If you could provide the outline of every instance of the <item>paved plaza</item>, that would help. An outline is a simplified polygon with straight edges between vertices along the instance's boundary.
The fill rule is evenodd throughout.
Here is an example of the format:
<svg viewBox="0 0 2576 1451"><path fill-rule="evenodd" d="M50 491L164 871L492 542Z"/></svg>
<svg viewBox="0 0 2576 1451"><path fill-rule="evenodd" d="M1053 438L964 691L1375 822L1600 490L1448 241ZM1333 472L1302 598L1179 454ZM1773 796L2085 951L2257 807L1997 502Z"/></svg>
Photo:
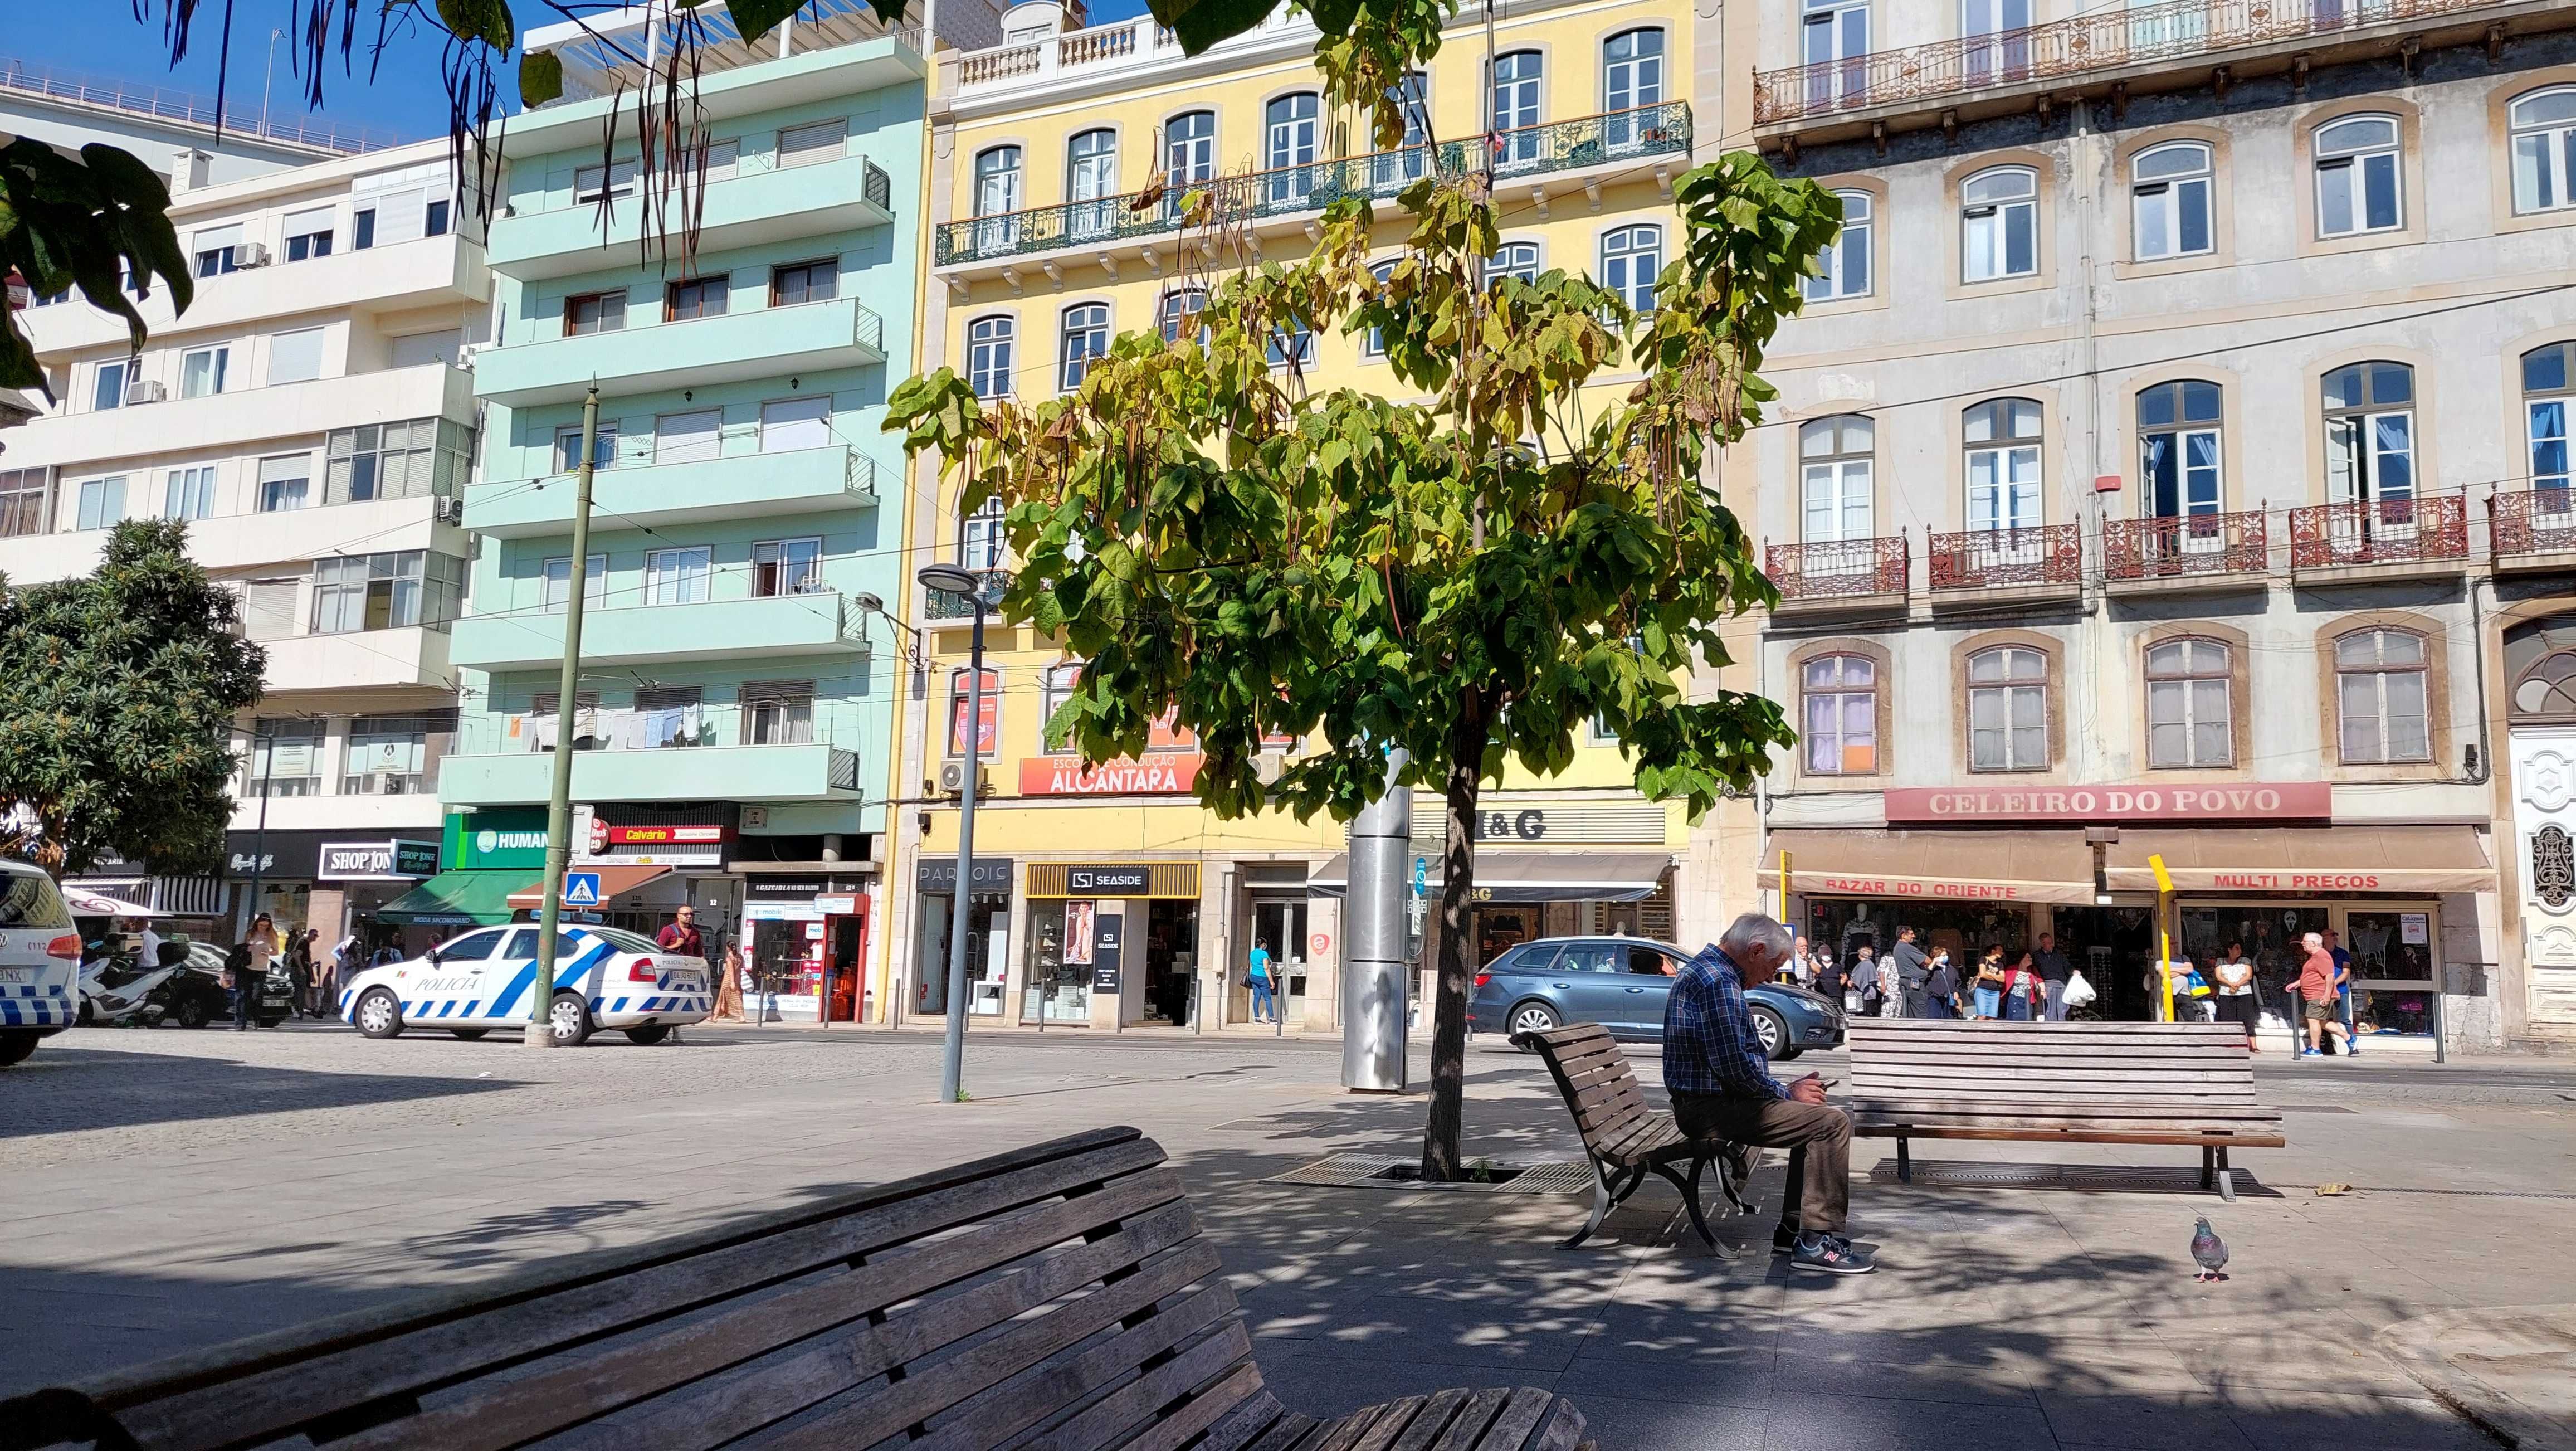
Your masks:
<svg viewBox="0 0 2576 1451"><path fill-rule="evenodd" d="M1413 1152L1423 1100L1342 1094L1335 1044L1222 1037L981 1034L970 1043L967 1105L931 1105L940 1045L930 1035L707 1028L653 1050L610 1039L574 1052L418 1034L381 1044L329 1026L273 1032L79 1031L0 1078L0 1395L70 1379L598 1246L627 1244L1100 1124L1135 1123L1167 1147L1238 1282L1266 1376L1289 1405L1318 1415L1440 1386L1535 1385L1574 1397L1605 1448L2187 1448L2191 1451L2482 1447L2500 1444L2431 1393L2407 1360L2473 1384L2565 1383L2566 1346L2550 1339L2576 1295L2576 1066L2543 1062L2292 1064L2267 1054L2260 1089L2287 1110L2291 1148L2240 1156L2251 1185L2234 1206L2166 1183L2097 1192L1893 1184L1893 1144L1857 1144L1853 1231L1884 1267L1860 1281L1791 1275L1768 1252L1768 1220L1719 1222L1741 1257L1709 1255L1686 1233L1671 1191L1650 1185L1584 1250L1557 1251L1586 1206L1567 1196L1304 1188L1269 1181L1328 1152ZM1509 1163L1575 1156L1570 1123L1536 1063L1487 1038L1471 1048L1467 1153ZM1918 1160L2190 1168L2190 1149L1919 1145ZM2186 1244L2203 1212L2234 1249L2227 1283L2195 1284ZM2512 1424L2531 1446L2566 1433L2562 1405ZM2490 1331L2494 1307L2527 1307L2510 1332ZM1799 1062L1842 1077L1839 1054ZM1757 1187L1776 1206L1776 1160Z"/></svg>

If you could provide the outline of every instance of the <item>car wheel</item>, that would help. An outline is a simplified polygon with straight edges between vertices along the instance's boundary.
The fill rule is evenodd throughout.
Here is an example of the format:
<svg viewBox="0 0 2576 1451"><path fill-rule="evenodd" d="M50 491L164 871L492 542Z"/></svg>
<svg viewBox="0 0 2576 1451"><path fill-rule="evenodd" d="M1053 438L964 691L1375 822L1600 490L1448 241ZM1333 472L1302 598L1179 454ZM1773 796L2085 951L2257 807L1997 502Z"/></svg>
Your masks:
<svg viewBox="0 0 2576 1451"><path fill-rule="evenodd" d="M586 1042L594 1029L584 1000L575 993L560 993L552 999L549 1011L549 1021L555 1043L559 1046L579 1046Z"/></svg>
<svg viewBox="0 0 2576 1451"><path fill-rule="evenodd" d="M178 1005L172 1019L182 1028L192 1029L204 1027L209 1019L209 1013L203 1001L192 997L183 999Z"/></svg>
<svg viewBox="0 0 2576 1451"><path fill-rule="evenodd" d="M624 1030L627 1038L633 1043L640 1046L654 1046L666 1040L671 1030L668 1025L650 1024Z"/></svg>
<svg viewBox="0 0 2576 1451"><path fill-rule="evenodd" d="M1756 1006L1750 1010L1759 1041L1767 1057L1782 1061L1794 1055L1795 1049L1784 1050L1788 1037L1785 1023L1777 1013L1768 1008Z"/></svg>
<svg viewBox="0 0 2576 1451"><path fill-rule="evenodd" d="M79 1005L76 1018L76 1025L83 1026L89 1026L93 1024L95 1016L92 1004L85 998Z"/></svg>
<svg viewBox="0 0 2576 1451"><path fill-rule="evenodd" d="M488 1028L454 1028L449 1030L456 1038L467 1041L478 1041L487 1035Z"/></svg>
<svg viewBox="0 0 2576 1451"><path fill-rule="evenodd" d="M257 1021L259 1026L264 1029L275 1029L286 1020L284 1015L277 1016L262 1016Z"/></svg>
<svg viewBox="0 0 2576 1451"><path fill-rule="evenodd" d="M1531 1001L1522 1003L1512 1009L1506 1021L1507 1035L1515 1037L1524 1033L1549 1031L1561 1025L1561 1020L1556 1012L1544 1002Z"/></svg>
<svg viewBox="0 0 2576 1451"><path fill-rule="evenodd" d="M400 1001L390 992L379 988L369 990L359 1001L353 1013L353 1022L363 1035L376 1039L389 1039L399 1036L404 1030Z"/></svg>
<svg viewBox="0 0 2576 1451"><path fill-rule="evenodd" d="M0 1067L12 1066L27 1059L35 1051L40 1039L35 1033L0 1033Z"/></svg>

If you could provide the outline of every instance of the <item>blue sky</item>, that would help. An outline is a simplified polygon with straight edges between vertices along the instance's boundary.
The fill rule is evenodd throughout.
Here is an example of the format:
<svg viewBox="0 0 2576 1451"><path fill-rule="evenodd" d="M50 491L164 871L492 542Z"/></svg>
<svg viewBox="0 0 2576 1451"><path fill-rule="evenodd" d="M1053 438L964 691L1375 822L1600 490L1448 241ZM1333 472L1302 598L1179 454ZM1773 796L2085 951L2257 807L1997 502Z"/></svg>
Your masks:
<svg viewBox="0 0 2576 1451"><path fill-rule="evenodd" d="M0 44L0 65L9 60L136 86L165 86L211 98L215 93L225 0L200 0L188 55L176 68L169 67L157 18L163 3L152 0L153 22L134 22L128 0L12 0L24 4L44 3L55 13L48 25L16 27ZM349 72L343 72L335 44L324 71L324 116L343 124L389 131L399 140L416 140L446 133L448 110L439 76L441 47L429 28L415 25L391 38L376 79L367 79L375 3L361 5L360 41ZM234 116L258 116L272 30L292 30L299 0L232 0L233 20L228 108ZM277 41L269 102L273 115L295 115L305 109L302 90L291 69L292 39ZM1093 0L1092 16L1101 22L1143 13L1144 0ZM521 22L542 24L556 17L542 0L520 0ZM505 106L515 105L515 76L502 76Z"/></svg>

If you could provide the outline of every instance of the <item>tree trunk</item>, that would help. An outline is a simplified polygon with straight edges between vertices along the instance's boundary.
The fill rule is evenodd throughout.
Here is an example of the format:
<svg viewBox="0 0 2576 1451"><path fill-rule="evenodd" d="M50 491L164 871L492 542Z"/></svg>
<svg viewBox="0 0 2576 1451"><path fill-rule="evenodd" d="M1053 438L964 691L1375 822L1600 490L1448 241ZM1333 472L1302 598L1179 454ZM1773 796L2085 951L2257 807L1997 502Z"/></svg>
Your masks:
<svg viewBox="0 0 2576 1451"><path fill-rule="evenodd" d="M1446 831L1440 937L1430 1058L1430 1102L1420 1169L1423 1181L1448 1182L1459 1178L1466 1018L1471 976L1476 966L1472 933L1473 867L1482 757L1490 727L1483 701L1471 691L1462 693L1451 735L1445 779Z"/></svg>

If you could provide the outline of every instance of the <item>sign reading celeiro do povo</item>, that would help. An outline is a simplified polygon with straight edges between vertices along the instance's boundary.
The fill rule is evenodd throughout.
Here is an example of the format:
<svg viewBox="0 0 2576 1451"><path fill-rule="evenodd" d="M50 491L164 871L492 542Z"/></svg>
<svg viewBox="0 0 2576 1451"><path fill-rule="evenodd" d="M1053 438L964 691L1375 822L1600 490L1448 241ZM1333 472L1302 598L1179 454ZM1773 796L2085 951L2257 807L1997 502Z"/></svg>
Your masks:
<svg viewBox="0 0 2576 1451"><path fill-rule="evenodd" d="M2191 784L2187 785L1978 788L1896 788L1884 792L1885 818L1891 823L2161 822L2257 826L2301 819L2325 820L2331 818L2331 787L2324 782Z"/></svg>

